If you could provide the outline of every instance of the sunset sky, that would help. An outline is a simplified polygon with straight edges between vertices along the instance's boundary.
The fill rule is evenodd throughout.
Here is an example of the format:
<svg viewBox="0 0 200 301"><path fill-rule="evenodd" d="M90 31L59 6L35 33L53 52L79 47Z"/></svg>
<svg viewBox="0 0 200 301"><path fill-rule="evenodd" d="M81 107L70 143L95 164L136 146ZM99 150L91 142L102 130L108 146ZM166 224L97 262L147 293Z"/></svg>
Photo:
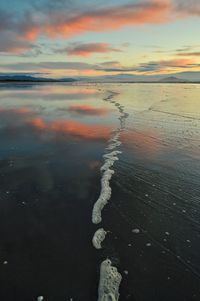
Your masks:
<svg viewBox="0 0 200 301"><path fill-rule="evenodd" d="M0 73L27 73L53 77L74 76L91 76L110 75L122 73L135 74L163 74L187 71L200 71L200 43L199 39L200 21L200 0L134 0L130 1L122 0L78 0L0 0Z"/></svg>

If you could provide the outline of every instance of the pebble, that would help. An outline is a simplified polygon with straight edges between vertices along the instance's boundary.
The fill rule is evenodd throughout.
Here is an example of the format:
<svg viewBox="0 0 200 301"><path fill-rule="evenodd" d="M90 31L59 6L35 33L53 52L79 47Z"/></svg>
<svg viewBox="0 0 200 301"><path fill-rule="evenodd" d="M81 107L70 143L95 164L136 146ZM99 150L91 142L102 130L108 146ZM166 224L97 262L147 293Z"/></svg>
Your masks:
<svg viewBox="0 0 200 301"><path fill-rule="evenodd" d="M125 269L124 274L128 275L128 271L126 270Z"/></svg>
<svg viewBox="0 0 200 301"><path fill-rule="evenodd" d="M146 246L149 247L151 246L151 243L147 243Z"/></svg>
<svg viewBox="0 0 200 301"><path fill-rule="evenodd" d="M8 264L8 261L4 261L3 264L6 265Z"/></svg>
<svg viewBox="0 0 200 301"><path fill-rule="evenodd" d="M136 234L140 233L140 230L138 229L133 229L132 232Z"/></svg>
<svg viewBox="0 0 200 301"><path fill-rule="evenodd" d="M38 296L37 299L37 301L43 301L44 299L44 297L42 296Z"/></svg>

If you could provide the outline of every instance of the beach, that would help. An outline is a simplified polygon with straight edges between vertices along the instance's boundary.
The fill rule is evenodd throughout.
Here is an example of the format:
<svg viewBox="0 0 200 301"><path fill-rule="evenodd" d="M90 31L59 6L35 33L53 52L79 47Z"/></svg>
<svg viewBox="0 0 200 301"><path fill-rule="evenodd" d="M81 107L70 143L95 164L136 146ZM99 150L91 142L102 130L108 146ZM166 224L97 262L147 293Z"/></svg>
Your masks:
<svg viewBox="0 0 200 301"><path fill-rule="evenodd" d="M122 83L118 84L92 83L79 83L67 84L59 83L27 84L10 84L0 85L0 200L0 234L0 278L1 284L0 299L8 301L33 301L42 296L44 301L66 300L81 301L97 301L100 284L100 269L105 261L115 269L113 274L107 270L116 285L108 284L106 289L101 287L101 293L113 295L116 300L158 301L173 300L179 301L200 300L200 257L199 253L200 235L199 229L200 123L200 86L195 84L146 84ZM97 232L101 228L104 232Z"/></svg>

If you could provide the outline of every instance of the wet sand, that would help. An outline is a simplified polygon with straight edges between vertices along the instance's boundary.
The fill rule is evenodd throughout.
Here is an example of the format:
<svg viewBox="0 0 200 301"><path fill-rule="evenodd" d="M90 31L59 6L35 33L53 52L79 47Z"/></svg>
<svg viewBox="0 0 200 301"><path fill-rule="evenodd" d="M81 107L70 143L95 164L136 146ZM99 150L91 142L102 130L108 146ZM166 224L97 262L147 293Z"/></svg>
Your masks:
<svg viewBox="0 0 200 301"><path fill-rule="evenodd" d="M101 263L108 257L123 277L119 288L120 300L135 300L148 301L171 300L177 301L200 300L200 262L199 247L200 243L199 220L199 184L200 90L198 85L174 85L160 84L156 85L106 84L76 86L56 85L49 87L44 85L12 88L2 87L0 91L0 182L0 231L1 235L0 250L0 299L8 301L37 300L37 296L44 296L44 300L97 300ZM114 172L110 181L112 192L111 197L102 211L102 222L97 225L92 224L92 209L100 194L102 174L100 170L109 141L120 126L120 116L119 107L129 114L119 139L121 143L117 148L120 152L113 166ZM102 248L98 250L93 247L92 241L95 231L102 227L107 233L102 243ZM112 99L120 106L102 100L110 96L110 90L117 93Z"/></svg>

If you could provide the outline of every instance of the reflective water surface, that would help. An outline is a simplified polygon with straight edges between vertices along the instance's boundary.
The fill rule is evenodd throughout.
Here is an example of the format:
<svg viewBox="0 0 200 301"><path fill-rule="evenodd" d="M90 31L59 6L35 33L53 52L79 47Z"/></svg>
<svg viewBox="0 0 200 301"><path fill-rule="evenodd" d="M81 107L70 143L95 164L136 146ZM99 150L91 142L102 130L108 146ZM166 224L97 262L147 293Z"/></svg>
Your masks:
<svg viewBox="0 0 200 301"><path fill-rule="evenodd" d="M51 301L67 300L82 301L97 300L100 262L109 257L123 276L120 288L120 300L159 301L187 301L200 299L200 191L199 187L200 171L200 85L186 84L102 84L66 85L56 84L34 85L0 85L0 256L0 300L13 301L26 301L37 300L37 296L44 296L44 300ZM112 91L118 93L113 97L129 115L120 137L121 142L119 159L115 164L115 172L111 180L112 196L108 205L104 208L102 226L108 231L102 250L95 250L92 245L92 237L98 226L92 224L92 208L98 197L100 190L102 157L111 135L120 126L119 111L111 102L103 101Z"/></svg>

